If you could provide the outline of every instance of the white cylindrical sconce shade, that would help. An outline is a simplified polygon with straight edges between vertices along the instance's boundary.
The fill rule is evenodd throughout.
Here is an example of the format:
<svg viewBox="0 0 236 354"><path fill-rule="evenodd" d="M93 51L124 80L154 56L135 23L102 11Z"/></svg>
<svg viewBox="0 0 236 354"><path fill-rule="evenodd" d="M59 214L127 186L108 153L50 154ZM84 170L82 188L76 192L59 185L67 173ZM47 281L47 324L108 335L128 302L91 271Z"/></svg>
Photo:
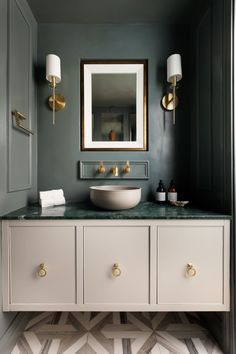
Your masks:
<svg viewBox="0 0 236 354"><path fill-rule="evenodd" d="M167 80L168 82L172 82L173 77L176 77L176 81L180 81L182 78L182 71L181 58L180 54L174 54L170 56L169 56L167 60Z"/></svg>
<svg viewBox="0 0 236 354"><path fill-rule="evenodd" d="M51 54L50 54L46 56L46 79L50 82L52 82L52 77L56 77L55 78L57 85L61 80L61 66L60 59L57 55Z"/></svg>

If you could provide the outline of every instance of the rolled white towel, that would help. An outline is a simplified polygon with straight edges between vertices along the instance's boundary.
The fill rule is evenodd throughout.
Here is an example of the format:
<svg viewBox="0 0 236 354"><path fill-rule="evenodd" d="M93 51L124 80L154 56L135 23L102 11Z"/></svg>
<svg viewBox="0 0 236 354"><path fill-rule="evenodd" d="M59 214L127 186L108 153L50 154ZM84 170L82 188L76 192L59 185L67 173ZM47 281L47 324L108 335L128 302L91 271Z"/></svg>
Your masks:
<svg viewBox="0 0 236 354"><path fill-rule="evenodd" d="M53 195L53 198L57 199L63 197L64 197L64 193L62 189L56 189L58 190L53 190L51 191Z"/></svg>
<svg viewBox="0 0 236 354"><path fill-rule="evenodd" d="M54 197L54 192L51 190L47 191L43 191L39 192L39 195L40 199L49 200L53 199Z"/></svg>
<svg viewBox="0 0 236 354"><path fill-rule="evenodd" d="M54 205L61 205L65 204L65 198L63 197L59 197L61 198L54 198Z"/></svg>
<svg viewBox="0 0 236 354"><path fill-rule="evenodd" d="M62 189L57 189L59 190L55 190L43 191L39 192L39 202L42 207L42 208L56 205L62 205L66 203L64 196L64 193Z"/></svg>
<svg viewBox="0 0 236 354"><path fill-rule="evenodd" d="M42 208L44 208L49 207L54 205L54 201L53 199L49 199L45 200L46 199L40 199L40 203Z"/></svg>

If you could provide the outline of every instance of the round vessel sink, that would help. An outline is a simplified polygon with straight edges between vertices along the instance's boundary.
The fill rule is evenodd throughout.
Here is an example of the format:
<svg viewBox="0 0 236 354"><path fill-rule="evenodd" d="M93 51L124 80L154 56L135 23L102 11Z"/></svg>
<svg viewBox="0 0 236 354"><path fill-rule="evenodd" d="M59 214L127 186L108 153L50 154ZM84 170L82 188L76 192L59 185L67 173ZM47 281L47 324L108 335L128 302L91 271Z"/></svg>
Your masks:
<svg viewBox="0 0 236 354"><path fill-rule="evenodd" d="M90 187L90 199L93 203L95 205L99 207L104 209L115 210L122 210L132 208L136 206L140 202L141 198L141 188L137 187L133 187L118 185L108 185L104 186L94 186Z"/></svg>

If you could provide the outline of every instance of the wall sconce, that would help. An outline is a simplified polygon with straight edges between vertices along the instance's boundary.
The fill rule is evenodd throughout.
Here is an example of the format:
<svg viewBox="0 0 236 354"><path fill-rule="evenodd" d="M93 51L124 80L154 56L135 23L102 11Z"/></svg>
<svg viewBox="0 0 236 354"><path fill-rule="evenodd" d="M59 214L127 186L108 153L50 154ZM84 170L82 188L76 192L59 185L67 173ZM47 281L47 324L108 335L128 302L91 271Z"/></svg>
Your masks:
<svg viewBox="0 0 236 354"><path fill-rule="evenodd" d="M175 110L178 105L179 100L177 96L176 95L176 90L177 82L181 80L182 78L182 71L181 58L180 54L174 54L170 56L169 56L167 60L167 80L170 84L170 88L172 92L165 94L162 99L162 105L166 111L173 111L173 124L175 124Z"/></svg>
<svg viewBox="0 0 236 354"><path fill-rule="evenodd" d="M60 59L57 55L51 54L50 54L46 56L46 78L49 82L50 84L49 85L52 89L52 94L49 98L48 100L49 106L53 111L53 125L55 125L55 111L58 111L64 108L66 104L64 96L59 94L56 94L56 88L57 84L61 82L61 66Z"/></svg>

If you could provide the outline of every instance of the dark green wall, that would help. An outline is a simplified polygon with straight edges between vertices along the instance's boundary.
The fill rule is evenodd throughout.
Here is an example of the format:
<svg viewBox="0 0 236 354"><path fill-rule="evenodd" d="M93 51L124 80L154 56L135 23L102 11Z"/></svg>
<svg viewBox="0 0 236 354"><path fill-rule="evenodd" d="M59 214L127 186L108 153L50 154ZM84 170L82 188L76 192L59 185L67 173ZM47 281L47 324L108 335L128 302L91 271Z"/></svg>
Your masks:
<svg viewBox="0 0 236 354"><path fill-rule="evenodd" d="M196 29L194 43L196 43L194 54L196 69L196 75L194 81L194 93L195 99L194 106L194 116L192 127L192 141L193 145L191 163L192 178L195 191L195 198L198 203L207 207L231 212L231 203L232 199L231 188L231 177L232 161L231 146L232 142L231 137L232 132L231 127L231 80L232 74L230 73L231 63L231 49L230 45L231 27L231 23L230 0L225 1L219 0L213 1L202 18Z"/></svg>
<svg viewBox="0 0 236 354"><path fill-rule="evenodd" d="M233 118L232 109L233 105L232 90L232 82L233 78L232 65L233 11L233 0L213 0L196 28L194 41L195 45L194 55L196 70L194 77L194 92L195 100L192 127L192 141L193 147L191 161L192 183L195 194L195 200L202 206L227 212L233 214L232 204L234 200L232 175L233 171ZM231 313L207 313L201 314L212 333L221 345L224 353L229 354L235 353L234 315L235 307L235 287L234 283L235 265L235 242L234 219L231 224Z"/></svg>
<svg viewBox="0 0 236 354"><path fill-rule="evenodd" d="M11 111L17 109L21 110L20 104L16 106L11 88L17 86L16 83L24 84L24 90L19 90L16 94L18 102L26 102L25 107L30 105L30 115L27 117L31 122L32 129L36 131L37 122L36 121L37 114L36 109L36 90L31 69L36 60L37 38L37 25L25 0L0 0L0 216L10 211L24 206L31 200L35 200L37 193L37 132L29 142L28 137L14 130L11 117ZM25 44L30 50L12 56L12 52L17 49L13 46L13 41L21 36L22 26L28 34ZM0 309L0 341L11 323L16 314L14 313L3 313L1 308ZM24 154L29 157L26 161L25 168L19 160L14 165L12 162L10 151L14 153L17 149L20 154ZM30 60L26 69L13 75L14 60L21 60ZM31 181L25 188L20 185L20 191L17 184L19 180L27 185L29 174ZM9 182L10 171L14 181L14 185L11 192L9 190L10 180ZM0 279L0 307L2 306L2 293L1 276ZM31 89L28 93L29 97L24 97L23 92L27 91L27 85L30 85ZM29 77L29 82L24 83L24 78ZM0 244L1 242L1 226L0 228ZM23 140L27 144L20 144ZM0 352L3 352L0 343ZM1 251L0 253L0 265L1 263Z"/></svg>
<svg viewBox="0 0 236 354"><path fill-rule="evenodd" d="M85 200L88 196L88 187L96 183L102 184L98 181L83 181L78 179L78 160L101 160L122 159L139 160L144 159L150 161L150 181L129 181L129 184L138 185L143 187L142 199L152 199L158 181L161 177L167 185L171 178L175 178L179 190L185 198L188 197L190 156L190 129L191 111L190 107L191 95L189 88L191 83L191 51L190 28L182 26L169 26L140 24L134 25L81 25L46 24L39 25L38 40L38 56L40 83L38 90L38 161L39 169L38 176L39 190L45 190L55 188L64 188L66 200ZM149 151L145 152L80 152L80 59L148 59L148 99ZM183 77L180 90L180 105L177 111L177 124L173 127L170 113L164 114L160 106L161 95L166 89L166 60L169 55L176 52L182 54L183 68ZM46 100L50 92L45 77L45 56L51 52L60 56L62 65L62 81L57 90L65 95L67 103L66 110L58 112L55 128L52 124L52 112L46 107Z"/></svg>

